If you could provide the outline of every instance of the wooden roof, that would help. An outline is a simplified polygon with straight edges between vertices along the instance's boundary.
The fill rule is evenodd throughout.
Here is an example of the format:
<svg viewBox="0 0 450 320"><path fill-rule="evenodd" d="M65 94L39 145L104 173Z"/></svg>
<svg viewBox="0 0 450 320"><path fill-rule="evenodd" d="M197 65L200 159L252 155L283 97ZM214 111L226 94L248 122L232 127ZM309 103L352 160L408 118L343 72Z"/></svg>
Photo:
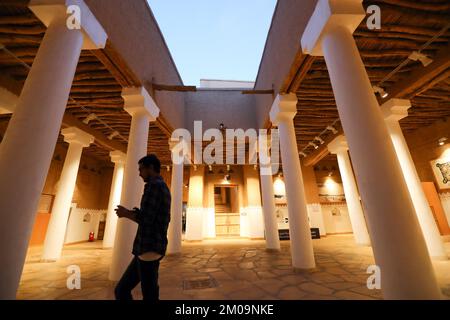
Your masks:
<svg viewBox="0 0 450 320"><path fill-rule="evenodd" d="M413 0L367 0L363 2L364 7L375 4L381 7L381 30L368 30L365 19L354 33L356 42L373 86L378 84L413 52L419 50L450 22L450 3L446 0L426 0L418 2ZM131 117L123 110L122 87L141 85L109 42L104 50L83 51L80 58L65 115L72 116L70 123L81 122L90 113L95 113L101 121L92 120L88 126L103 137L103 144L99 139L85 151L101 159L109 160L108 153L112 148L108 147L107 138L115 129L121 134L113 139L114 145L125 149L129 132ZM403 130L410 131L450 117L449 43L450 31L446 30L422 51L436 61L426 69L418 62L410 61L381 85L389 93L389 97L410 98L413 104L409 116L401 121ZM298 111L295 121L298 145L300 151L328 126L339 118L324 58L304 56L300 51L280 92L295 92L299 98ZM28 0L4 1L0 2L0 43L20 59L19 62L0 49L0 74L8 76L23 85L29 70L23 64L32 64L45 32L45 27L27 7ZM155 153L161 158L163 164L171 164L167 140L172 129L162 115L157 122L150 125L148 151ZM308 147L305 152L309 154L307 160L313 159L311 165L328 154L322 145L318 150ZM328 132L321 136L326 141L334 136ZM9 117L1 116L0 121L7 121ZM340 123L335 126L340 131Z"/></svg>
<svg viewBox="0 0 450 320"><path fill-rule="evenodd" d="M101 50L84 50L81 54L72 86L65 116L73 116L71 124L78 119L80 124L92 112L98 117L87 125L93 129L106 140L115 130L121 134L112 139L113 144L125 152L129 133L131 118L123 108L124 102L121 96L122 87L131 86L142 86L126 65L108 41L106 48ZM29 69L26 65L31 66L36 55L45 32L46 28L27 7L28 1L1 1L0 6L0 42L20 60L16 59L0 49L0 73L11 78L22 87L27 77ZM148 152L157 154L163 164L171 164L171 159L167 141L172 130L162 115L156 122L150 124ZM96 140L85 152L102 160L109 161L109 152L115 148ZM0 121L8 121L9 117L2 116Z"/></svg>
<svg viewBox="0 0 450 320"><path fill-rule="evenodd" d="M413 52L419 50L432 38L446 27L450 27L450 2L443 0L428 0L419 2L411 0L367 0L363 2L365 8L373 4L381 8L381 30L368 30L365 19L354 33L355 39L368 74L373 85L377 85ZM412 107L409 111L409 116L400 122L403 130L410 131L450 117L450 55L449 46L450 30L448 29L421 52L435 60L433 64L425 69L419 61L410 61L381 85L389 95L387 99L394 97L411 99ZM306 147L305 153L309 156L305 159L308 164L314 164L326 155L325 144L317 150L307 144L339 118L324 57L305 56L299 53L288 77L282 88L282 92L295 92L299 99L297 107L298 112L294 120L299 151ZM327 143L334 135L328 131L321 136ZM335 126L340 131L340 122Z"/></svg>

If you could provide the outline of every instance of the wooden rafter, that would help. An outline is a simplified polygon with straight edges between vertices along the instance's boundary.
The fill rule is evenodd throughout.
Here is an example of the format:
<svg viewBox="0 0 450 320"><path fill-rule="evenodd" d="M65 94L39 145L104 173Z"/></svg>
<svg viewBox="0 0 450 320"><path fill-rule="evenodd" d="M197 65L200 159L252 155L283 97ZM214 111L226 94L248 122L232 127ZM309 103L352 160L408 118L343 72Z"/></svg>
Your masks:
<svg viewBox="0 0 450 320"><path fill-rule="evenodd" d="M364 20L354 34L355 39L370 80L374 86L382 80L414 51L420 50L421 46L447 25L450 18L450 8L445 2L427 1L416 2L407 0L403 1L391 0L367 0L363 2L364 7L374 4L379 5L383 14L383 25L381 30L368 31ZM409 111L409 116L399 122L404 130L414 130L423 126L431 124L438 120L450 117L450 97L449 73L450 57L449 46L450 32L448 31L431 43L423 52L435 61L427 67L423 67L421 63L411 61L388 80L383 82L383 86L389 94L388 99L395 97L411 99L412 107ZM299 151L303 148L338 117L335 101L325 62L322 57L317 57L297 91L298 101L297 109L298 113L294 120L296 128ZM330 159L325 143L315 150L311 147L308 148L308 156L303 161L309 165L313 165L325 157ZM442 9L437 10L435 4ZM384 103L382 98L379 103Z"/></svg>
<svg viewBox="0 0 450 320"><path fill-rule="evenodd" d="M267 94L274 95L274 90L272 89L269 89L265 90L244 90L240 92L243 94Z"/></svg>
<svg viewBox="0 0 450 320"><path fill-rule="evenodd" d="M124 102L121 96L122 88L132 86L141 86L140 81L108 40L105 48L100 50L82 51L78 63L68 103L62 125L67 126L75 126L95 136L95 142L84 151L88 154L109 162L109 150L117 150L126 151L126 143L120 138L128 139L131 117L123 109ZM28 65L32 64L46 30L45 26L34 15L27 7L28 1L2 1L0 5L0 42L19 59ZM23 85L28 75L29 69L23 66L13 57L0 50L0 85L19 95ZM171 163L170 154L167 141L173 129L161 113L156 122L150 124L148 151L158 154L163 163ZM96 114L97 119L93 120L87 125L82 122L90 113ZM116 137L109 141L108 137L113 131L118 131L122 137ZM9 75L7 80L4 75Z"/></svg>
<svg viewBox="0 0 450 320"><path fill-rule="evenodd" d="M389 89L389 96L384 99L384 102L392 98L403 98L410 99L419 93L424 91L427 89L432 87L437 83L448 78L448 70L450 67L450 45L439 51L431 64L426 67L420 67L416 69L405 79Z"/></svg>

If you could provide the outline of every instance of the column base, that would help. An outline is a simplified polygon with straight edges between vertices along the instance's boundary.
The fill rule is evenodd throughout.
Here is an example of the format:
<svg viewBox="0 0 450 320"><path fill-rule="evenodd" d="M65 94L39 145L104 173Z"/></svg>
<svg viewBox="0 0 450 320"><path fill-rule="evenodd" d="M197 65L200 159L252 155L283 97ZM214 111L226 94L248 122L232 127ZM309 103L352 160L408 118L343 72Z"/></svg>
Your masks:
<svg viewBox="0 0 450 320"><path fill-rule="evenodd" d="M278 249L270 248L266 248L265 251L269 253L278 253L282 250Z"/></svg>
<svg viewBox="0 0 450 320"><path fill-rule="evenodd" d="M354 243L359 247L372 247L370 243L369 244L365 243Z"/></svg>
<svg viewBox="0 0 450 320"><path fill-rule="evenodd" d="M164 256L169 257L179 257L183 254L181 252L178 252L174 253L166 253L166 255Z"/></svg>
<svg viewBox="0 0 450 320"><path fill-rule="evenodd" d="M293 267L294 274L295 273L312 273L317 272L319 271L317 267L313 268L299 268Z"/></svg>
<svg viewBox="0 0 450 320"><path fill-rule="evenodd" d="M449 260L449 257L447 256L431 256L430 258L434 261L445 261Z"/></svg>

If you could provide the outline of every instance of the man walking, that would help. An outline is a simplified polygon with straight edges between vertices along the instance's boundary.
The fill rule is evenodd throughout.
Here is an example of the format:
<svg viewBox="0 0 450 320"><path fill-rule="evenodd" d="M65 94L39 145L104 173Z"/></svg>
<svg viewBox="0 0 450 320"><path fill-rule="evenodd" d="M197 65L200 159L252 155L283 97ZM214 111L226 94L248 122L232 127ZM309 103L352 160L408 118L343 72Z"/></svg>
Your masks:
<svg viewBox="0 0 450 320"><path fill-rule="evenodd" d="M136 208L129 210L122 206L118 206L116 212L119 218L127 218L137 223L138 228L134 242L132 254L135 255L130 264L115 288L115 296L117 300L133 300L131 292L140 282L144 301L145 300L155 301L159 300L159 296L158 273L160 261L165 255L167 244L167 231L170 219L170 209L171 197L170 192L166 184L160 175L160 161L155 155L151 154L143 158L139 162L139 169L140 177L146 182L143 196L141 201L140 208Z"/></svg>

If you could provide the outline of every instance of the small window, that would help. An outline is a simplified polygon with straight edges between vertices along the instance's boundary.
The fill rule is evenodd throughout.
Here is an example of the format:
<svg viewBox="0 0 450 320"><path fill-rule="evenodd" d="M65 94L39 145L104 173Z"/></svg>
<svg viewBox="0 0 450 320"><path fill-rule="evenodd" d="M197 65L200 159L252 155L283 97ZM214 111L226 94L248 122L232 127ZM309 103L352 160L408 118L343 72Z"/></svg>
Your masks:
<svg viewBox="0 0 450 320"><path fill-rule="evenodd" d="M91 221L91 217L90 213L86 213L83 217L83 222L89 222Z"/></svg>

